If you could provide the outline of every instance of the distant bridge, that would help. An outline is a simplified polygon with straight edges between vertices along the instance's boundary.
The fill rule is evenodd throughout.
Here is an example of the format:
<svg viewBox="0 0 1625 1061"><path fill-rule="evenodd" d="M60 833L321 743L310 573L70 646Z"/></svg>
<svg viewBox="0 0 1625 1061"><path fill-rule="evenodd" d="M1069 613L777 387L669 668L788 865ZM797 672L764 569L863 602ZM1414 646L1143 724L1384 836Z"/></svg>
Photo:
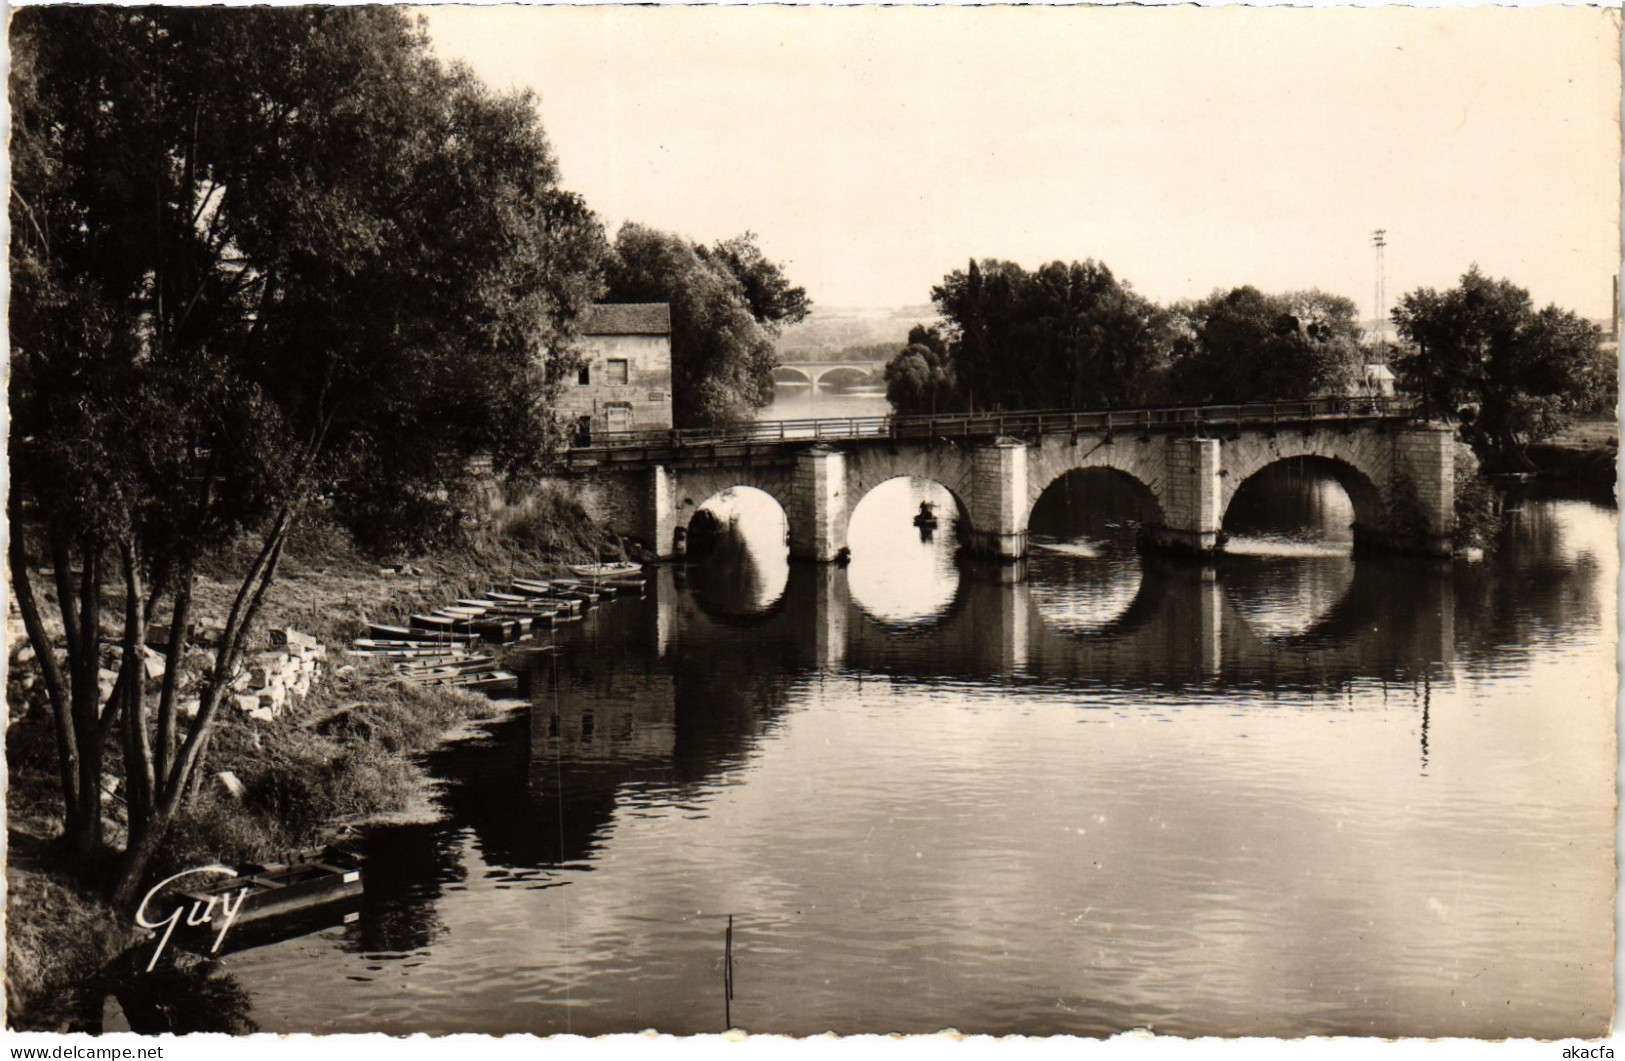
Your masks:
<svg viewBox="0 0 1625 1061"><path fill-rule="evenodd" d="M846 370L856 376L866 379L876 370L883 367L884 362L874 361L829 361L825 362L781 362L774 370L775 381L786 382L793 380L805 381L814 386Z"/></svg>
<svg viewBox="0 0 1625 1061"><path fill-rule="evenodd" d="M1026 554L1028 517L1042 493L1069 471L1103 468L1138 487L1151 544L1205 554L1222 551L1224 514L1240 486L1253 475L1281 461L1302 460L1321 466L1340 482L1353 504L1357 545L1448 555L1454 530L1454 436L1447 426L1417 420L1408 400L1361 397L1262 404L1128 410L1048 411L756 422L725 429L602 434L564 454L558 472L591 515L671 556L694 513L712 497L734 487L753 487L773 497L785 512L793 558L832 561L846 553L849 515L874 486L898 477L926 478L944 486L957 502L959 541L973 555L1011 561Z"/></svg>

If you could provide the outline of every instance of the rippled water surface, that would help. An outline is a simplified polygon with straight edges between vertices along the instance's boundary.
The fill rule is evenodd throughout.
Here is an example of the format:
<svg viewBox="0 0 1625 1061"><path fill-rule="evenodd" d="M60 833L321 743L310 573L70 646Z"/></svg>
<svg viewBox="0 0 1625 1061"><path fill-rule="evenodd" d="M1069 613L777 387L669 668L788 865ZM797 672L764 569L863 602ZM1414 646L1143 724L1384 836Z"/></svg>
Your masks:
<svg viewBox="0 0 1625 1061"><path fill-rule="evenodd" d="M556 654L515 654L529 676L531 705L434 756L441 820L368 833L367 894L359 922L224 958L261 1028L274 1031L713 1032L731 1024L758 1032L961 1031L1104 1034L1139 1025L1172 1034L1572 1035L1601 1033L1611 1004L1615 513L1585 501L1535 500L1510 513L1499 554L1473 565L1350 556L1336 485L1310 478L1232 513L1232 554L1210 568L1140 558L1133 548L1134 498L1089 509L1090 485L1034 514L1034 554L1021 568L966 568L953 563L953 497L930 482L894 480L854 510L850 568L783 563L783 519L748 497L730 499L740 542L701 565L662 569L643 599L618 599L559 636ZM910 523L923 500L942 517L929 542ZM730 917L733 998L724 991Z"/></svg>

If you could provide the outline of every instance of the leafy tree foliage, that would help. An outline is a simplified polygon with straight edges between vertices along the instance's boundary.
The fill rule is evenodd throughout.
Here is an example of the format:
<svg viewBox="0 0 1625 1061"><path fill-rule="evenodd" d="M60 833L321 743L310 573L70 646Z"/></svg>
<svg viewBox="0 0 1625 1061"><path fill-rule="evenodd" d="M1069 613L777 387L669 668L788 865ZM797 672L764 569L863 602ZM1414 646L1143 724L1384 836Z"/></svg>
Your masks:
<svg viewBox="0 0 1625 1061"><path fill-rule="evenodd" d="M1429 410L1462 419L1465 437L1491 466L1529 468L1524 447L1563 430L1579 411L1593 407L1617 381L1615 367L1601 350L1602 332L1596 325L1554 305L1536 311L1527 291L1506 280L1485 277L1475 265L1447 292L1422 287L1404 296L1391 316L1409 349L1396 368L1403 387L1421 396Z"/></svg>
<svg viewBox="0 0 1625 1061"><path fill-rule="evenodd" d="M128 900L200 767L209 734L295 519L317 497L359 521L395 510L445 518L471 454L488 453L505 470L531 466L549 449L547 351L568 351L577 316L595 296L604 235L581 201L557 188L557 171L530 98L492 96L466 70L441 68L422 34L397 8L31 8L12 19L11 577L55 716L68 837L89 870L104 852L100 791L106 742L117 733L127 780L130 838L116 871L115 897ZM184 737L176 715L181 638L171 637L155 705L142 677L142 646L155 619L187 627L196 562L204 551L252 532L261 546L243 578ZM66 647L59 653L32 585L42 555L50 561ZM120 628L120 678L104 704L97 688L106 628Z"/></svg>
<svg viewBox="0 0 1625 1061"><path fill-rule="evenodd" d="M1356 308L1351 300L1314 290L1271 295L1246 285L1173 310L1181 334L1174 344L1174 361L1170 381L1170 398L1187 403L1287 400L1348 393L1359 378L1364 360Z"/></svg>
<svg viewBox="0 0 1625 1061"><path fill-rule="evenodd" d="M778 335L784 325L797 323L805 319L813 306L803 287L791 285L780 265L766 258L757 245L755 232L746 232L740 236L717 243L709 249L696 244L696 251L704 262L724 267L739 283L748 306L755 320L774 336Z"/></svg>
<svg viewBox="0 0 1625 1061"><path fill-rule="evenodd" d="M962 400L969 408L1105 407L1137 404L1146 400L1167 360L1166 318L1162 311L1117 279L1102 262L1049 263L1030 273L1012 262L986 260L950 274L931 293L952 334L951 352Z"/></svg>
<svg viewBox="0 0 1625 1061"><path fill-rule="evenodd" d="M723 425L748 419L753 409L766 404L772 398L772 373L778 362L771 334L779 321L804 317L808 303L799 288L789 293L770 278L782 279L777 267L762 261L749 234L707 251L680 236L629 222L618 231L608 269L609 298L616 301L669 303L672 321L673 405L678 427ZM751 288L741 281L735 267L754 277Z"/></svg>
<svg viewBox="0 0 1625 1061"><path fill-rule="evenodd" d="M888 399L898 413L911 414L947 412L958 409L957 379L948 341L937 326L914 325L908 336L908 345L886 364L884 372Z"/></svg>

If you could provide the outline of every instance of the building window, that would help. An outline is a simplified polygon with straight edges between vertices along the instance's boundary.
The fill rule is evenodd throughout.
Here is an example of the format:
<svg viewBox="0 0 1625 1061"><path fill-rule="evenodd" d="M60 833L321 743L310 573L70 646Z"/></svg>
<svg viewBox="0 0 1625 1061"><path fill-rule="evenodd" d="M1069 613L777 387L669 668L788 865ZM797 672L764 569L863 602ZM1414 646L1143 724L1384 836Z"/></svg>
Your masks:
<svg viewBox="0 0 1625 1061"><path fill-rule="evenodd" d="M629 381L629 362L625 359L609 359L606 367L607 383L611 385L626 385Z"/></svg>
<svg viewBox="0 0 1625 1061"><path fill-rule="evenodd" d="M583 386L590 385L590 366L582 365L578 372L578 384Z"/></svg>

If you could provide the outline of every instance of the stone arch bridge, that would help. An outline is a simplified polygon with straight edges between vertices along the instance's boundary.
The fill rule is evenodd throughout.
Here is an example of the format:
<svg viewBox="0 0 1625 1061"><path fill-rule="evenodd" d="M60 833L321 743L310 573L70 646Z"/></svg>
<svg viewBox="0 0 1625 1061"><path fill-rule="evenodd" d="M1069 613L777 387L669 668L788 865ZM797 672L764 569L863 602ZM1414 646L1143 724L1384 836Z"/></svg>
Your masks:
<svg viewBox="0 0 1625 1061"><path fill-rule="evenodd" d="M786 513L791 557L810 561L837 561L846 549L849 516L871 489L894 478L919 477L941 483L958 502L960 543L975 556L1011 561L1026 554L1028 517L1047 487L1075 469L1105 469L1137 482L1147 514L1148 544L1202 554L1222 551L1224 514L1237 491L1251 476L1281 461L1305 460L1323 467L1341 482L1354 506L1356 545L1448 556L1454 531L1454 440L1449 427L1414 418L1410 406L1398 400L1355 398L1255 405L1101 412L1041 412L763 422L719 432L680 431L612 436L566 453L555 474L592 514L619 532L646 542L661 557L672 555L696 510L725 489L749 486L773 497Z"/></svg>
<svg viewBox="0 0 1625 1061"><path fill-rule="evenodd" d="M829 378L844 375L857 379L867 379L879 369L884 369L884 361L830 361L826 362L781 362L774 370L775 379L779 381L803 381L815 386Z"/></svg>

